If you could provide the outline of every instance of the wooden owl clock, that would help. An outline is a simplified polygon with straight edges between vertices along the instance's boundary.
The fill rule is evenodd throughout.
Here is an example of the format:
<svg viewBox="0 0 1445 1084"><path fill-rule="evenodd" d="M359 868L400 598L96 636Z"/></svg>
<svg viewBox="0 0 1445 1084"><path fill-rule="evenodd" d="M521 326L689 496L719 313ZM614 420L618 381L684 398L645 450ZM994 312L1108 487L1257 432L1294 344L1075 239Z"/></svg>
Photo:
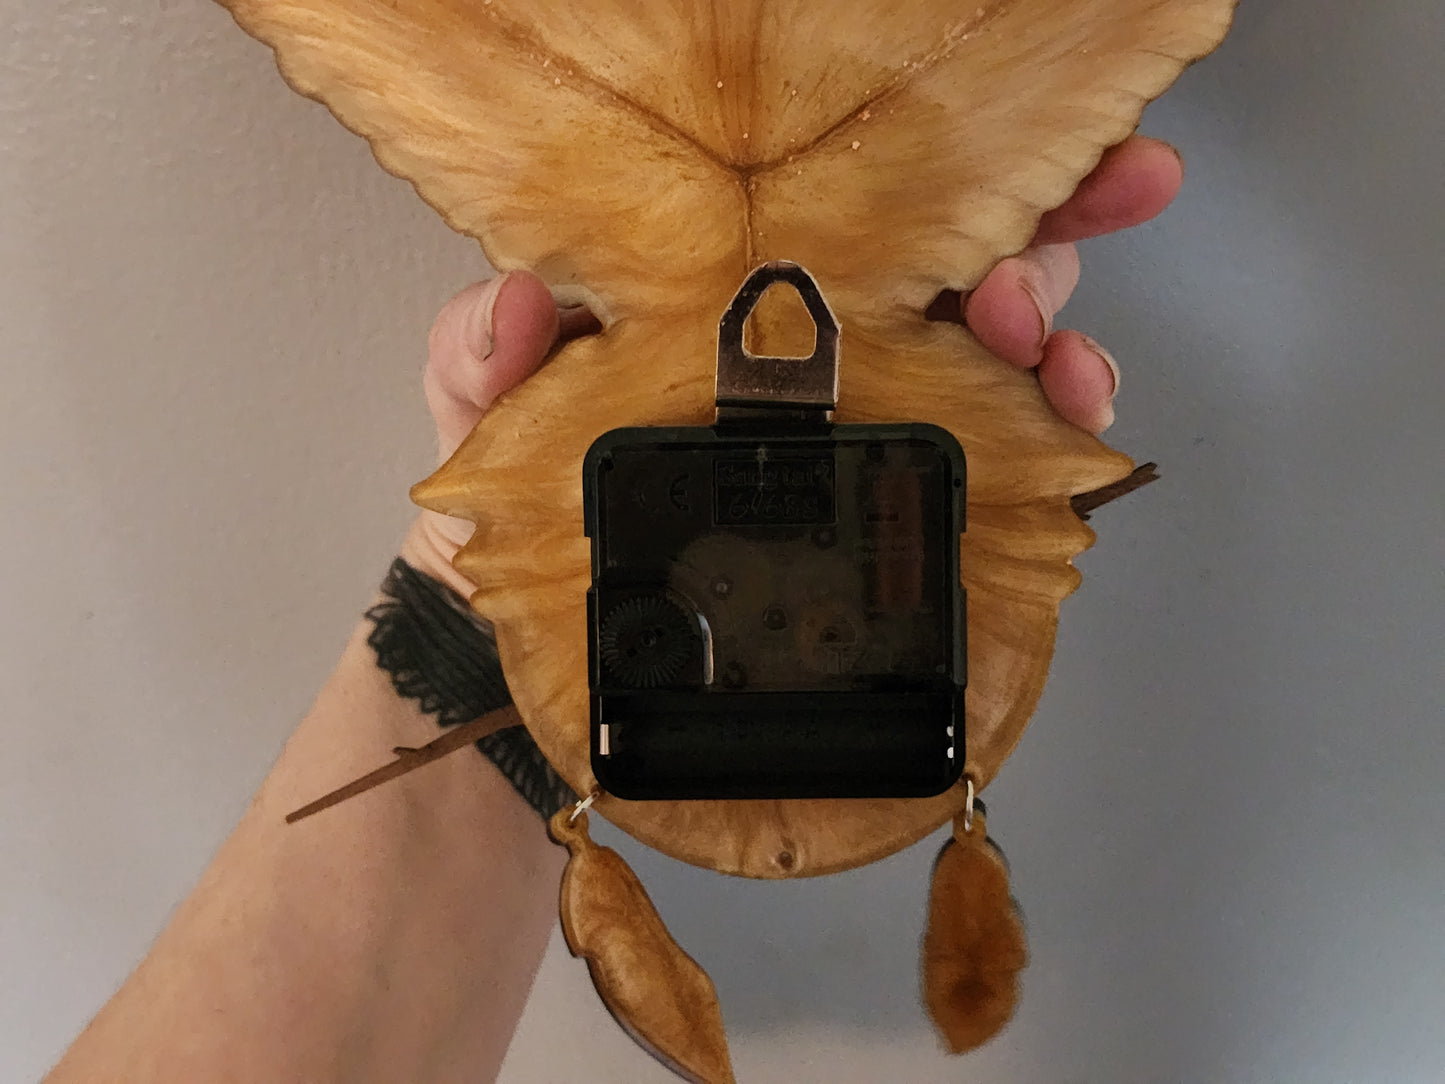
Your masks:
<svg viewBox="0 0 1445 1084"><path fill-rule="evenodd" d="M497 269L529 268L564 296L586 301L603 330L572 343L492 409L444 467L412 492L420 505L477 523L455 565L477 588L472 607L492 622L515 705L534 741L587 806L642 842L684 861L741 877L812 877L872 863L953 820L953 836L935 865L922 988L928 1011L950 1048L970 1049L991 1037L1011 1017L1026 956L1002 861L989 842L973 797L997 774L1039 700L1053 649L1059 604L1080 582L1071 560L1094 540L1078 497L1107 491L1132 475L1129 459L1058 419L1034 378L993 357L962 326L925 319L943 290L970 291L999 260L1024 249L1043 214L1063 202L1188 64L1214 50L1233 17L1234 0L221 0L245 30L273 47L286 80L364 138L455 229L477 239ZM753 596L765 627L814 668L823 686L846 690L862 634L892 644L873 668L881 682L912 650L877 623L927 577L907 562L880 560L855 591L857 559L818 526L853 519L904 556L920 536L869 494L890 463L912 484L903 519L948 525L952 488L917 483L922 444L940 450L941 476L964 492L951 540L929 529L953 567L932 589L960 600L957 719L930 729L935 785L729 791L720 773L646 794L654 768L665 773L664 739L633 764L624 787L605 770L612 740L634 731L599 729L599 667L646 691L691 669L694 687L766 686L728 652L765 643L728 626L721 600ZM686 1078L732 1079L711 981L671 939L643 889L617 854L587 838L587 812L564 809L551 831L572 852L562 885L562 925L572 951L587 958L601 997L629 1032ZM674 537L673 556L698 580L619 588L620 631L601 628L597 508L583 469L625 468L623 455L589 463L589 448L614 431L667 433L701 457L704 492L668 492L712 509L696 535ZM725 398L718 321L757 269L789 281L807 300L813 319L800 348L797 309L751 297L745 365L832 344L830 322L843 329L831 385L813 397L763 382ZM718 569L770 567L801 592L797 607L771 606L751 573L730 578ZM867 695L919 696L897 718L932 719L947 704L886 680ZM719 551L768 518L769 537L731 567ZM865 720L857 728L854 768L889 758L869 753L881 727ZM781 479L782 504L734 498L764 479ZM784 453L750 426L791 426ZM833 562L843 579L804 589L811 571Z"/></svg>

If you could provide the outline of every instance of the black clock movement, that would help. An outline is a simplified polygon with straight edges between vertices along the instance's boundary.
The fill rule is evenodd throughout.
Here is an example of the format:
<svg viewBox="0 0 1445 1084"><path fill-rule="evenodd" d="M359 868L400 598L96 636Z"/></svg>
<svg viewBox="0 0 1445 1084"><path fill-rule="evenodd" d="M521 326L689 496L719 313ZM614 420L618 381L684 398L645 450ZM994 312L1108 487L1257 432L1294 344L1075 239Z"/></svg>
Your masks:
<svg viewBox="0 0 1445 1084"><path fill-rule="evenodd" d="M796 264L764 264L749 276L722 318L719 329L716 424L709 427L635 428L608 431L590 447L584 469L586 531L591 540L593 581L588 600L592 768L601 786L618 797L634 799L865 797L927 796L948 789L962 773L966 671L965 600L960 581L959 537L964 526L965 462L961 446L946 430L927 424L833 424L838 385L839 325L811 276ZM743 346L743 326L765 290L780 283L797 289L816 325L815 352L808 358L757 358Z"/></svg>

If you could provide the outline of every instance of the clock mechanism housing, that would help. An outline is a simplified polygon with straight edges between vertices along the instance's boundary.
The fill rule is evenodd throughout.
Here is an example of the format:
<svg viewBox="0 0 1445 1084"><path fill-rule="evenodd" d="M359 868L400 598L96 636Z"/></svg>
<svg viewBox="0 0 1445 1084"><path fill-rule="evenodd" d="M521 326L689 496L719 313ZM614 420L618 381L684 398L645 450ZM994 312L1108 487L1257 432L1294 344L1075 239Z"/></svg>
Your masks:
<svg viewBox="0 0 1445 1084"><path fill-rule="evenodd" d="M837 387L837 324L810 275L794 264L768 264L752 273L719 328L719 420L711 427L629 428L606 433L589 449L584 466L585 521L592 548L593 583L588 595L592 768L605 790L628 799L907 797L937 794L958 780L963 764L966 628L959 541L964 525L966 466L961 446L945 429L920 423L836 425L830 420ZM742 349L742 325L763 291L780 281L797 287L818 328L812 359L759 359Z"/></svg>

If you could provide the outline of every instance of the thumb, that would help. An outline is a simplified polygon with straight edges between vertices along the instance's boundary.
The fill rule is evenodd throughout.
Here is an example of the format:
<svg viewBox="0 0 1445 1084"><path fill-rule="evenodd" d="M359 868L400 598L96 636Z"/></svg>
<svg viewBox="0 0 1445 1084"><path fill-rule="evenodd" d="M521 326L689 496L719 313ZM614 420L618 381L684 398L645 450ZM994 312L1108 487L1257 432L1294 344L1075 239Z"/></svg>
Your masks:
<svg viewBox="0 0 1445 1084"><path fill-rule="evenodd" d="M437 426L441 458L448 459L498 396L516 386L539 368L558 337L558 309L547 287L531 272L515 271L468 287L446 304L431 329L424 385L427 401Z"/></svg>

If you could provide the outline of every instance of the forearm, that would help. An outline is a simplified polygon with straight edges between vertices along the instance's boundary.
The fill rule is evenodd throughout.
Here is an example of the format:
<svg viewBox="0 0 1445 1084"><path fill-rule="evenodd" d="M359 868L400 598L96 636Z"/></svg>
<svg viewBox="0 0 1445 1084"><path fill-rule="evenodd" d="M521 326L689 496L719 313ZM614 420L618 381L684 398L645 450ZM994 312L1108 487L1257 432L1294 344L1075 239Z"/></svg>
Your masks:
<svg viewBox="0 0 1445 1084"><path fill-rule="evenodd" d="M80 1037L48 1081L246 1080L301 1081L491 1080L520 1014L555 917L557 884L565 853L547 840L541 820L486 759L467 750L294 826L283 822L286 812L384 762L394 745L420 745L437 735L436 723L394 692L367 645L365 625L352 637L338 666L239 825L135 973Z"/></svg>

